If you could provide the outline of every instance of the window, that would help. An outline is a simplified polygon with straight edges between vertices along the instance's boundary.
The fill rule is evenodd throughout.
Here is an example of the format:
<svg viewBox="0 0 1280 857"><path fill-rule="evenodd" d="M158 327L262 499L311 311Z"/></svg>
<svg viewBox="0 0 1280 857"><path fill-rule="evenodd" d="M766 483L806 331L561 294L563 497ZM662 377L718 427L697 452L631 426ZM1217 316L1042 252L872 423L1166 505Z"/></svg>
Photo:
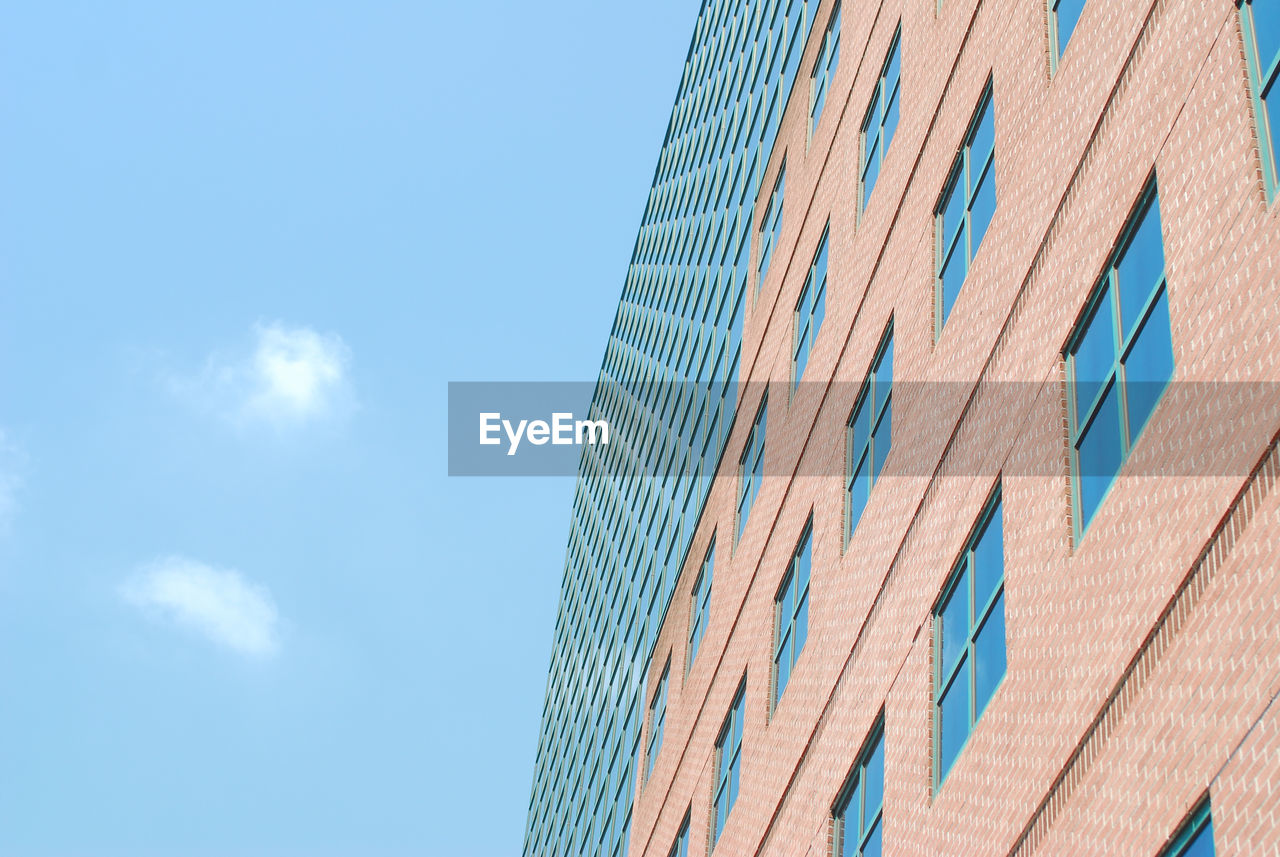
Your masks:
<svg viewBox="0 0 1280 857"><path fill-rule="evenodd" d="M650 724L646 754L646 762L645 779L647 780L652 771L656 757L661 747L666 709L669 669L670 664L669 659L667 664L664 668L652 701L650 705Z"/></svg>
<svg viewBox="0 0 1280 857"><path fill-rule="evenodd" d="M865 208L882 166L884 156L888 149L899 120L901 63L900 56L901 26L894 35L888 54L873 92L872 100L863 121L862 130L862 146L860 211Z"/></svg>
<svg viewBox="0 0 1280 857"><path fill-rule="evenodd" d="M710 596L712 583L715 545L714 536L692 590L692 615L690 624L689 665L692 666L697 654L700 642L705 632L709 619Z"/></svg>
<svg viewBox="0 0 1280 857"><path fill-rule="evenodd" d="M743 726L745 683L745 676L735 696L715 744L715 774L714 783L712 847L717 842L738 794L743 736Z"/></svg>
<svg viewBox="0 0 1280 857"><path fill-rule="evenodd" d="M828 242L829 223L823 233L794 312L793 327L794 334L792 372L792 392L803 376L809 356L825 315L825 294L827 282Z"/></svg>
<svg viewBox="0 0 1280 857"><path fill-rule="evenodd" d="M1068 344L1067 356L1074 524L1076 540L1081 539L1173 375L1174 363L1158 196L1154 179L1143 195L1118 244L1120 248L1108 264Z"/></svg>
<svg viewBox="0 0 1280 857"><path fill-rule="evenodd" d="M994 127L991 85L990 81L970 124L935 213L937 235L935 328L939 337L989 225L996 205L996 192L994 170Z"/></svg>
<svg viewBox="0 0 1280 857"><path fill-rule="evenodd" d="M738 518L737 534L740 538L755 498L759 491L763 473L763 464L767 402L767 398L761 404L748 437L739 464L739 497L737 514Z"/></svg>
<svg viewBox="0 0 1280 857"><path fill-rule="evenodd" d="M859 759L842 791L834 812L833 856L838 857L880 857L882 850L882 826L884 787L884 732L882 715L859 755Z"/></svg>
<svg viewBox="0 0 1280 857"><path fill-rule="evenodd" d="M1257 123L1264 182L1269 199L1273 199L1277 188L1277 167L1276 163L1277 127L1273 123L1273 117L1280 109L1280 86L1276 83L1280 74L1280 5L1272 0L1247 0L1239 5L1249 74L1250 86Z"/></svg>
<svg viewBox="0 0 1280 857"><path fill-rule="evenodd" d="M1004 567L1001 500L999 490L989 502L952 573L934 614L935 676L934 688L935 786L940 787L1006 672L1006 644L1004 591Z"/></svg>
<svg viewBox="0 0 1280 857"><path fill-rule="evenodd" d="M774 611L774 631L775 651L773 663L774 675L774 706L781 699L796 661L804 646L807 636L808 601L811 565L812 516L810 516L791 559L787 572L775 598Z"/></svg>
<svg viewBox="0 0 1280 857"><path fill-rule="evenodd" d="M1215 853L1210 802L1207 798L1190 816L1165 850L1161 852L1161 857L1212 857Z"/></svg>
<svg viewBox="0 0 1280 857"><path fill-rule="evenodd" d="M1054 71L1077 24L1086 0L1049 0L1049 26L1052 66Z"/></svg>
<svg viewBox="0 0 1280 857"><path fill-rule="evenodd" d="M839 58L840 23L841 9L838 4L832 11L811 75L811 94L809 132L810 138L815 131L823 109L830 81L836 70Z"/></svg>
<svg viewBox="0 0 1280 857"><path fill-rule="evenodd" d="M689 833L689 817L687 813L676 839L667 857L687 857L688 853Z"/></svg>
<svg viewBox="0 0 1280 857"><path fill-rule="evenodd" d="M878 348L846 429L846 454L847 466L846 503L847 507L845 541L851 538L869 499L870 492L881 471L891 445L891 410L893 343L893 330L891 322Z"/></svg>
<svg viewBox="0 0 1280 857"><path fill-rule="evenodd" d="M767 273L772 254L777 242L781 227L785 179L785 160L779 170L778 176L770 196L762 222L760 234L760 251L756 289L759 290Z"/></svg>

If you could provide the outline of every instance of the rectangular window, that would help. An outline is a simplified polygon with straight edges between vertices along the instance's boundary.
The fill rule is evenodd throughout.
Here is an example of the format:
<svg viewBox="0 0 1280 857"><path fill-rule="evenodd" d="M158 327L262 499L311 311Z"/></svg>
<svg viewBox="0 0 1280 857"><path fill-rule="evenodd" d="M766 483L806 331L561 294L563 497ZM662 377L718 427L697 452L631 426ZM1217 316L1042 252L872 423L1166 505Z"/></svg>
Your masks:
<svg viewBox="0 0 1280 857"><path fill-rule="evenodd" d="M692 614L690 623L689 662L690 668L695 661L701 640L706 630L709 619L710 596L712 587L715 542L714 536L692 590Z"/></svg>
<svg viewBox="0 0 1280 857"><path fill-rule="evenodd" d="M934 787L940 787L1006 672L1006 645L1001 493L998 488L976 525L934 611Z"/></svg>
<svg viewBox="0 0 1280 857"><path fill-rule="evenodd" d="M830 82L838 66L839 50L841 7L837 5L833 10L811 74L811 88L809 134L812 137L821 116Z"/></svg>
<svg viewBox="0 0 1280 857"><path fill-rule="evenodd" d="M656 757L661 748L666 709L669 668L670 664L669 659L667 664L664 668L652 701L649 714L650 724L646 754L646 760L645 779L647 780L653 768Z"/></svg>
<svg viewBox="0 0 1280 857"><path fill-rule="evenodd" d="M1174 360L1158 194L1154 178L1142 197L1088 303L1083 317L1068 341L1066 353L1071 450L1073 515L1076 540L1082 538L1120 469L1150 417L1174 372Z"/></svg>
<svg viewBox="0 0 1280 857"><path fill-rule="evenodd" d="M1055 70L1077 24L1086 0L1049 0L1049 30L1053 70Z"/></svg>
<svg viewBox="0 0 1280 857"><path fill-rule="evenodd" d="M804 286L794 311L793 322L793 338L792 385L793 392L803 375L807 362L825 315L825 294L827 282L828 244L829 223L823 233L808 272Z"/></svg>
<svg viewBox="0 0 1280 857"><path fill-rule="evenodd" d="M850 418L846 431L846 516L845 539L846 545L855 530L868 501L873 485L878 478L891 445L891 415L893 340L893 327L891 322L882 338Z"/></svg>
<svg viewBox="0 0 1280 857"><path fill-rule="evenodd" d="M940 334L990 223L996 204L996 190L994 170L994 129L992 87L989 81L968 128L935 212L936 236L935 272L936 276L935 323L936 337Z"/></svg>
<svg viewBox="0 0 1280 857"><path fill-rule="evenodd" d="M833 853L836 857L879 857L882 853L882 825L885 780L884 771L884 732L883 714L859 754L858 761L848 779L834 810Z"/></svg>
<svg viewBox="0 0 1280 857"><path fill-rule="evenodd" d="M712 847L718 840L738 794L742 750L745 683L744 677L716 740L715 749Z"/></svg>
<svg viewBox="0 0 1280 857"><path fill-rule="evenodd" d="M1168 845L1161 853L1161 857L1212 857L1215 853L1210 801L1206 798L1200 806L1194 811Z"/></svg>
<svg viewBox="0 0 1280 857"><path fill-rule="evenodd" d="M1278 130L1274 121L1280 121L1280 115L1273 121L1272 114L1280 114L1280 86L1276 83L1280 74L1280 4L1272 0L1246 0L1239 6L1249 74L1250 87L1258 129L1259 148L1265 185L1269 200L1274 198L1277 188L1277 172L1276 155Z"/></svg>
<svg viewBox="0 0 1280 857"><path fill-rule="evenodd" d="M885 154L888 150L899 120L901 63L900 54L901 28L900 24L893 37L888 54L873 92L872 100L863 121L861 132L862 141L860 211L864 209L880 172Z"/></svg>
<svg viewBox="0 0 1280 857"><path fill-rule="evenodd" d="M766 423L767 398L762 401L747 439L738 469L739 475L739 497L737 513L737 534L740 539L755 498L759 491L762 480Z"/></svg>
<svg viewBox="0 0 1280 857"><path fill-rule="evenodd" d="M806 642L811 558L812 515L810 516L791 559L787 572L775 598L774 611L774 706L781 699L794 666Z"/></svg>
<svg viewBox="0 0 1280 857"><path fill-rule="evenodd" d="M687 813L685 818L675 841L667 857L688 857L689 831L689 817Z"/></svg>
<svg viewBox="0 0 1280 857"><path fill-rule="evenodd" d="M773 189L770 195L761 226L759 245L760 246L758 272L756 287L759 290L767 273L773 252L775 248L781 228L785 181L785 160L781 166Z"/></svg>

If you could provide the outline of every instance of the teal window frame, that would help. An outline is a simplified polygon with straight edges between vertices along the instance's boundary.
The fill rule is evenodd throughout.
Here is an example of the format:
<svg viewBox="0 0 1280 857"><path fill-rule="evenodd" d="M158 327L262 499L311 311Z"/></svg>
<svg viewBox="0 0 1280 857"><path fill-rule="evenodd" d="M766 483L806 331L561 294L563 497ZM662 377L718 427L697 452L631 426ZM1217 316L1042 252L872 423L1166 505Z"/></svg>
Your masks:
<svg viewBox="0 0 1280 857"><path fill-rule="evenodd" d="M973 114L935 210L935 339L939 339L955 302L969 275L973 262L987 233L998 203L994 155L995 141L993 84L989 78Z"/></svg>
<svg viewBox="0 0 1280 857"><path fill-rule="evenodd" d="M712 804L712 849L717 843L735 803L739 787L742 753L745 692L746 680L744 675L715 742L714 788Z"/></svg>
<svg viewBox="0 0 1280 857"><path fill-rule="evenodd" d="M807 640L808 630L809 596L812 562L812 513L810 513L774 599L773 620L773 636L774 644L772 705L776 707L787 687L791 674Z"/></svg>
<svg viewBox="0 0 1280 857"><path fill-rule="evenodd" d="M833 808L832 857L880 857L882 849L885 776L884 769L885 747L884 715L882 711L866 740Z"/></svg>
<svg viewBox="0 0 1280 857"><path fill-rule="evenodd" d="M710 600L712 590L715 547L715 539L714 534L692 590L688 665L691 669L696 657L703 637L709 622Z"/></svg>
<svg viewBox="0 0 1280 857"><path fill-rule="evenodd" d="M670 670L670 659L668 659L649 707L649 721L650 725L646 750L645 781L647 782L652 772L657 755L661 749L667 704Z"/></svg>
<svg viewBox="0 0 1280 857"><path fill-rule="evenodd" d="M999 484L987 500L933 609L934 672L932 716L933 726L933 779L935 792L941 788L1007 673L1007 640L1002 492ZM999 653L999 669L993 669L992 655ZM961 714L957 727L952 715Z"/></svg>
<svg viewBox="0 0 1280 857"><path fill-rule="evenodd" d="M809 269L799 298L793 312L793 355L791 363L791 390L793 394L801 379L825 315L825 304L828 274L828 245L829 221L823 232Z"/></svg>
<svg viewBox="0 0 1280 857"><path fill-rule="evenodd" d="M1247 62L1250 94L1254 110L1266 199L1269 203L1275 201L1278 186L1277 169L1277 149L1280 145L1276 136L1280 131L1274 120L1280 119L1271 115L1273 108L1280 113L1280 10L1273 4L1268 7L1261 28L1254 10L1254 0L1245 0L1239 4L1242 33Z"/></svg>
<svg viewBox="0 0 1280 857"><path fill-rule="evenodd" d="M761 223L759 263L757 269L756 292L758 293L767 274L773 253L779 237L782 223L786 165L785 159L780 168Z"/></svg>
<svg viewBox="0 0 1280 857"><path fill-rule="evenodd" d="M1160 857L1213 857L1215 849L1210 799L1206 796L1182 824L1173 838L1161 853Z"/></svg>
<svg viewBox="0 0 1280 857"><path fill-rule="evenodd" d="M764 448L767 422L767 395L759 406L738 464L739 490L737 516L736 539L740 540L755 499L759 492L763 475Z"/></svg>
<svg viewBox="0 0 1280 857"><path fill-rule="evenodd" d="M1063 352L1067 371L1073 534L1077 545L1083 538L1168 387L1175 368L1162 225L1156 179L1152 175L1131 212L1114 251L1093 290ZM1158 245L1160 258L1159 272L1154 274L1149 252Z"/></svg>
<svg viewBox="0 0 1280 857"><path fill-rule="evenodd" d="M838 67L839 55L842 5L838 3L833 9L810 76L810 100L808 130L808 136L811 140L822 115L831 81Z"/></svg>
<svg viewBox="0 0 1280 857"><path fill-rule="evenodd" d="M900 119L901 83L901 23L899 23L893 37L861 127L861 158L859 176L859 214L865 209Z"/></svg>
<svg viewBox="0 0 1280 857"><path fill-rule="evenodd" d="M891 319L880 341L846 427L846 465L844 541L846 548L858 525L892 444L893 323Z"/></svg>
<svg viewBox="0 0 1280 857"><path fill-rule="evenodd" d="M1057 67L1075 29L1087 0L1047 0L1051 65L1051 73L1056 73Z"/></svg>

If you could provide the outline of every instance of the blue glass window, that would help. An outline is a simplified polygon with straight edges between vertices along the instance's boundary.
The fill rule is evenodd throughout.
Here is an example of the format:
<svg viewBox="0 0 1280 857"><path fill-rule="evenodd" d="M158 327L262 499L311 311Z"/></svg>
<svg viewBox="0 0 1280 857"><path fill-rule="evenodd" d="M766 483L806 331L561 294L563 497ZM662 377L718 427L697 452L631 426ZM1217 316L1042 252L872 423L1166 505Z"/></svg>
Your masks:
<svg viewBox="0 0 1280 857"><path fill-rule="evenodd" d="M650 705L650 724L646 754L646 764L645 775L646 781L651 773L657 755L661 747L665 720L669 671L669 661L664 668L652 701Z"/></svg>
<svg viewBox="0 0 1280 857"><path fill-rule="evenodd" d="M1212 857L1215 853L1210 802L1206 800L1191 815L1163 852L1160 857Z"/></svg>
<svg viewBox="0 0 1280 857"><path fill-rule="evenodd" d="M1049 17L1051 52L1055 68L1058 61L1064 52L1081 14L1086 0L1050 0L1050 12Z"/></svg>
<svg viewBox="0 0 1280 857"><path fill-rule="evenodd" d="M839 52L841 8L837 5L832 13L811 74L811 91L809 133L811 137L816 128L822 112L830 82L838 66Z"/></svg>
<svg viewBox="0 0 1280 857"><path fill-rule="evenodd" d="M712 822L713 826L712 845L717 842L737 796L739 785L743 731L745 677L737 692L715 744L715 768Z"/></svg>
<svg viewBox="0 0 1280 857"><path fill-rule="evenodd" d="M864 745L857 762L842 792L835 810L833 853L837 857L879 857L882 853L883 805L884 791L884 732L882 716Z"/></svg>
<svg viewBox="0 0 1280 857"><path fill-rule="evenodd" d="M1277 186L1277 172L1276 155L1278 130L1275 123L1280 120L1280 86L1276 83L1280 74L1280 4L1272 0L1247 0L1239 6L1249 72L1250 87L1258 125L1258 133L1264 181L1269 199L1274 198Z"/></svg>
<svg viewBox="0 0 1280 857"><path fill-rule="evenodd" d="M935 679L934 686L935 784L940 787L1007 670L1004 594L1004 568L1001 497L998 490L978 521L934 611Z"/></svg>
<svg viewBox="0 0 1280 857"><path fill-rule="evenodd" d="M756 289L760 288L767 273L772 254L777 242L781 227L785 181L785 161L780 168L778 176L770 196L761 226L760 239L760 251Z"/></svg>
<svg viewBox="0 0 1280 857"><path fill-rule="evenodd" d="M787 685L790 675L807 639L807 626L811 557L812 518L810 518L793 554L784 580L775 598L774 611L774 705L780 699Z"/></svg>
<svg viewBox="0 0 1280 857"><path fill-rule="evenodd" d="M821 238L799 299L794 310L793 328L794 332L792 371L793 390L802 377L825 314L825 296L827 281L828 240L829 224Z"/></svg>
<svg viewBox="0 0 1280 857"><path fill-rule="evenodd" d="M739 464L739 497L737 513L738 522L737 533L740 538L755 498L759 492L762 480L763 472L767 401L762 401L744 448Z"/></svg>
<svg viewBox="0 0 1280 857"><path fill-rule="evenodd" d="M873 486L878 478L891 445L891 409L892 387L893 331L891 323L878 348L846 429L847 480L846 485L847 504L845 537L846 543L852 536L868 501Z"/></svg>
<svg viewBox="0 0 1280 857"><path fill-rule="evenodd" d="M936 329L939 336L989 226L996 204L996 191L994 161L994 123L991 85L988 84L967 131L935 213L937 239L936 264Z"/></svg>
<svg viewBox="0 0 1280 857"><path fill-rule="evenodd" d="M1173 375L1174 363L1158 195L1154 182L1145 191L1120 241L1118 252L1110 260L1091 297L1087 311L1069 341L1067 352L1074 520L1077 539L1082 537Z"/></svg>
<svg viewBox="0 0 1280 857"><path fill-rule="evenodd" d="M690 624L689 665L692 666L697 654L700 642L706 630L709 620L710 597L712 585L715 545L713 538L692 591L692 615Z"/></svg>
<svg viewBox="0 0 1280 857"><path fill-rule="evenodd" d="M862 130L862 145L860 209L864 209L880 172L885 154L888 150L899 120L901 63L900 51L901 31L900 25L893 38L888 54L873 92L872 100L863 121Z"/></svg>
<svg viewBox="0 0 1280 857"><path fill-rule="evenodd" d="M687 814L676 839L667 857L688 857L689 833L689 818Z"/></svg>

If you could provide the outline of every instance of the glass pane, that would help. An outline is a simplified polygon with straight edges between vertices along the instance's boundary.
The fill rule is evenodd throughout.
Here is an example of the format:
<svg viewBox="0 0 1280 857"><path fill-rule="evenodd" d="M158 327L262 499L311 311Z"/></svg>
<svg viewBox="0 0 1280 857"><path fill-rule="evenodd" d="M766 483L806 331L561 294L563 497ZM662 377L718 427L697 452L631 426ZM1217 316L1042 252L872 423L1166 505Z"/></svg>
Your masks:
<svg viewBox="0 0 1280 857"><path fill-rule="evenodd" d="M884 349L875 367L875 399L877 411L883 406L891 391L893 366L893 345L892 338L885 344Z"/></svg>
<svg viewBox="0 0 1280 857"><path fill-rule="evenodd" d="M943 324L947 319L952 309L957 295L964 280L966 272L965 241L963 232L954 247L942 273L941 292L940 296Z"/></svg>
<svg viewBox="0 0 1280 857"><path fill-rule="evenodd" d="M870 390L868 390L868 395L864 396L857 408L851 421L852 437L852 454L855 461L862 456L869 440L870 428L870 416L872 409Z"/></svg>
<svg viewBox="0 0 1280 857"><path fill-rule="evenodd" d="M727 815L728 809L732 807L738 792L740 759L735 750L735 756L731 767L728 787L726 815Z"/></svg>
<svg viewBox="0 0 1280 857"><path fill-rule="evenodd" d="M1072 357L1072 375L1075 387L1075 403L1077 419L1082 420L1103 386L1111 378L1116 358L1115 338L1112 323L1112 302L1109 288L1104 288L1099 298L1093 315L1086 323L1085 333L1076 345Z"/></svg>
<svg viewBox="0 0 1280 857"><path fill-rule="evenodd" d="M1203 828L1202 827L1179 853L1177 857L1214 857L1215 853L1213 839L1212 821L1210 818ZM1275 4L1278 9L1280 4Z"/></svg>
<svg viewBox="0 0 1280 857"><path fill-rule="evenodd" d="M819 284L817 293L814 299L813 310L813 321L811 327L812 335L815 339L825 316L825 289L826 281L825 258L825 248L824 250L824 262L822 274L822 278Z"/></svg>
<svg viewBox="0 0 1280 857"><path fill-rule="evenodd" d="M785 650L780 652L777 660L776 683L776 700L781 698L789 681L791 662L789 651ZM789 642L786 647L789 649Z"/></svg>
<svg viewBox="0 0 1280 857"><path fill-rule="evenodd" d="M1142 220L1136 228L1117 266L1117 272L1123 340L1127 342L1139 320L1141 311L1163 274L1164 258L1158 202L1153 199Z"/></svg>
<svg viewBox="0 0 1280 857"><path fill-rule="evenodd" d="M896 38L887 66L885 76L886 86L886 90L896 89L900 80L901 68L901 57L900 36Z"/></svg>
<svg viewBox="0 0 1280 857"><path fill-rule="evenodd" d="M877 88L866 115L864 128L866 144L864 147L863 160L864 165L870 160L874 159L878 150L877 145L881 126L880 119L880 97L879 86Z"/></svg>
<svg viewBox="0 0 1280 857"><path fill-rule="evenodd" d="M849 529L850 535L854 531L864 511L869 495L869 480L867 470L867 460L865 456L860 462L852 481L849 493L850 510L849 515Z"/></svg>
<svg viewBox="0 0 1280 857"><path fill-rule="evenodd" d="M798 658L805 644L807 636L808 596L805 592L801 597L801 601L796 616L795 621L793 661Z"/></svg>
<svg viewBox="0 0 1280 857"><path fill-rule="evenodd" d="M891 419L892 401L885 406L881 419L876 428L873 445L874 461L874 478L879 478L883 465L891 446Z"/></svg>
<svg viewBox="0 0 1280 857"><path fill-rule="evenodd" d="M797 557L795 576L797 581L797 587L800 592L804 592L809 586L811 567L811 537L806 535L804 543Z"/></svg>
<svg viewBox="0 0 1280 857"><path fill-rule="evenodd" d="M942 247L949 248L956 235L960 232L963 225L965 200L963 191L960 186L964 176L960 176L948 192L949 195L945 201L943 211Z"/></svg>
<svg viewBox="0 0 1280 857"><path fill-rule="evenodd" d="M807 330L801 333L801 338L797 345L797 352L794 359L795 365L794 377L797 383L802 379L807 363L809 351L808 338Z"/></svg>
<svg viewBox="0 0 1280 857"><path fill-rule="evenodd" d="M863 778L866 789L866 814L871 816L878 812L883 802L884 784L884 739L883 734L877 739L876 746L866 761Z"/></svg>
<svg viewBox="0 0 1280 857"><path fill-rule="evenodd" d="M880 166L880 159L877 154L872 153L863 177L863 187L862 206L865 207L878 177ZM868 147L877 145L877 141L868 141Z"/></svg>
<svg viewBox="0 0 1280 857"><path fill-rule="evenodd" d="M1056 13L1057 17L1058 47L1059 55L1064 50L1075 28L1086 0L1058 0Z"/></svg>
<svg viewBox="0 0 1280 857"><path fill-rule="evenodd" d="M992 161L979 180L971 206L971 255L976 256L991 220L996 206L996 196L994 166Z"/></svg>
<svg viewBox="0 0 1280 857"><path fill-rule="evenodd" d="M976 125L970 149L970 164L972 172L980 169L994 149L994 135L993 100L988 98L983 108L981 116ZM976 176L971 172L970 180L971 184L976 181Z"/></svg>
<svg viewBox="0 0 1280 857"><path fill-rule="evenodd" d="M939 705L938 743L940 779L946 775L962 748L969 734L970 701L969 696L969 663L965 661L952 684L946 691Z"/></svg>
<svg viewBox="0 0 1280 857"><path fill-rule="evenodd" d="M882 153L887 152L899 121L900 107L900 89L895 86L887 104L884 122Z"/></svg>
<svg viewBox="0 0 1280 857"><path fill-rule="evenodd" d="M1280 85L1279 81L1274 81L1264 96L1265 109L1269 119L1270 141L1273 155L1280 146L1278 138L1280 134Z"/></svg>
<svg viewBox="0 0 1280 857"><path fill-rule="evenodd" d="M1004 617L1004 596L1002 592L993 605L975 640L975 711L980 715L1006 672L1006 633Z"/></svg>
<svg viewBox="0 0 1280 857"><path fill-rule="evenodd" d="M856 857L858 848L860 832L861 781L850 791L844 811L844 822L842 826L842 842L841 853L842 857Z"/></svg>
<svg viewBox="0 0 1280 857"><path fill-rule="evenodd" d="M967 574L962 573L938 616L939 627L938 632L942 641L940 672L944 680L948 675L965 648L970 628L969 588Z"/></svg>
<svg viewBox="0 0 1280 857"><path fill-rule="evenodd" d="M1077 450L1079 471L1078 475L1081 518L1081 530L1088 526L1120 467L1122 456L1119 416L1116 389L1114 383L1105 392L1096 416L1079 440Z"/></svg>
<svg viewBox="0 0 1280 857"><path fill-rule="evenodd" d="M826 91L826 80L825 73L821 73L819 77L814 80L814 101L811 116L812 118L811 129L816 127L823 109Z"/></svg>
<svg viewBox="0 0 1280 857"><path fill-rule="evenodd" d="M861 857L881 857L882 853L882 822L879 818L875 823L873 829L868 836L861 851Z"/></svg>
<svg viewBox="0 0 1280 857"><path fill-rule="evenodd" d="M1255 39L1257 44L1262 73L1269 69L1275 61L1277 53L1280 52L1280 4L1272 0L1252 0L1249 6L1252 10Z"/></svg>
<svg viewBox="0 0 1280 857"><path fill-rule="evenodd" d="M1162 290L1145 322L1136 336L1131 350L1125 360L1126 393L1131 444L1135 442L1163 393L1173 373L1174 367L1167 293Z"/></svg>
<svg viewBox="0 0 1280 857"><path fill-rule="evenodd" d="M997 502L985 527L974 548L975 600L975 609L980 610L985 607L1004 574L1004 563L1002 537L1002 505Z"/></svg>

